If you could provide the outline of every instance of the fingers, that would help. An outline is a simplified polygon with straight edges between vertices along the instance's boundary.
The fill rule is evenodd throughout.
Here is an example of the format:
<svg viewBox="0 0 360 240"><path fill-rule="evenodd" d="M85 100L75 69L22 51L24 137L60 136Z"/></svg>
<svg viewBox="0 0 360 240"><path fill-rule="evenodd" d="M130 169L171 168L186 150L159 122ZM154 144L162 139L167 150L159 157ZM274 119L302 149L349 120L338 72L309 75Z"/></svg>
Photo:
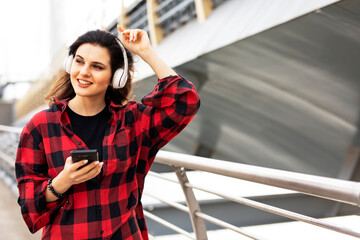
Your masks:
<svg viewBox="0 0 360 240"><path fill-rule="evenodd" d="M88 160L83 160L73 163L71 156L67 158L65 164L68 165L69 165L70 169L73 171L75 171L82 166L86 165L88 162Z"/></svg>
<svg viewBox="0 0 360 240"><path fill-rule="evenodd" d="M101 171L103 164L103 162L96 161L91 163L76 171L76 175L77 175L75 182L77 183L81 183L93 178L97 176Z"/></svg>
<svg viewBox="0 0 360 240"><path fill-rule="evenodd" d="M142 30L138 29L129 29L125 30L119 25L117 25L118 30L119 30L122 35L124 40L126 40L130 42L135 42L141 38Z"/></svg>
<svg viewBox="0 0 360 240"><path fill-rule="evenodd" d="M66 157L65 164L72 164L72 162L73 164L72 159L70 155L67 159Z"/></svg>
<svg viewBox="0 0 360 240"><path fill-rule="evenodd" d="M82 174L83 180L84 181L86 181L95 177L100 173L103 165L103 162L99 163L97 160L96 162L92 163L87 166L88 168L89 166L91 167L90 170L83 175ZM92 165L94 166L91 166Z"/></svg>
<svg viewBox="0 0 360 240"><path fill-rule="evenodd" d="M73 171L77 170L80 167L86 164L87 164L88 161L86 160L84 160L73 163L72 158L70 155L66 160L65 162L65 166L66 165Z"/></svg>
<svg viewBox="0 0 360 240"><path fill-rule="evenodd" d="M120 25L117 25L118 30L122 33L124 30Z"/></svg>
<svg viewBox="0 0 360 240"><path fill-rule="evenodd" d="M125 32L124 28L119 25L117 25L118 30L121 34L123 42L124 40L128 40L128 42L130 38L130 34L129 30L126 30Z"/></svg>
<svg viewBox="0 0 360 240"><path fill-rule="evenodd" d="M99 167L100 171L103 165L103 162L100 163L99 161L95 161L83 167L77 171L79 175L83 175L97 167L98 169Z"/></svg>
<svg viewBox="0 0 360 240"><path fill-rule="evenodd" d="M130 32L130 41L135 42L139 39L137 38L140 38L140 34L139 36L140 30L138 29L132 29Z"/></svg>

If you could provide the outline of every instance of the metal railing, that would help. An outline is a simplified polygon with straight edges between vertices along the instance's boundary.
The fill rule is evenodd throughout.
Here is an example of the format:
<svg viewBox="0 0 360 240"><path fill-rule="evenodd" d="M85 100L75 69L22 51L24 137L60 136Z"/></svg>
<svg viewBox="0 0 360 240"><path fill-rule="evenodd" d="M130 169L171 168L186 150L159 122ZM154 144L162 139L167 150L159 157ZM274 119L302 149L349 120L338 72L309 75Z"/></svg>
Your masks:
<svg viewBox="0 0 360 240"><path fill-rule="evenodd" d="M12 127L8 126L0 125L0 180L4 181L14 193L17 193L16 181L15 172L15 166L14 161L15 163L16 152L19 140L19 137L21 132L21 128Z"/></svg>
<svg viewBox="0 0 360 240"><path fill-rule="evenodd" d="M8 126L0 125L0 158L2 162L0 166L4 168L6 171L8 173L15 178L14 169L14 161L20 134L21 132L21 128L12 127Z"/></svg>
<svg viewBox="0 0 360 240"><path fill-rule="evenodd" d="M207 239L206 229L203 229L202 222L199 227L196 222L201 222L199 219L205 220L227 229L234 231L251 238L256 239L265 239L265 238L249 232L201 212L200 209L192 209L191 205L195 204L196 199L191 199L192 189L196 189L213 194L225 199L275 214L291 219L303 222L355 237L360 237L360 232L332 223L275 207L248 199L223 193L219 190L193 184L187 180L185 169L197 170L220 175L267 185L295 191L305 194L353 205L360 206L360 183L293 172L260 167L225 161L200 157L177 153L164 151L160 151L157 156L155 162L172 166L177 174L179 182L183 187L184 192L189 208L186 208L181 205L163 200L157 199L162 202L174 207L182 211L188 212L192 220L194 231L197 236L192 239ZM173 182L175 181L155 173L148 174ZM190 192L190 198L187 196Z"/></svg>
<svg viewBox="0 0 360 240"><path fill-rule="evenodd" d="M356 231L324 220L318 219L241 197L229 195L218 189L213 189L208 186L202 186L191 183L187 177L186 169L196 170L249 181L290 190L309 195L357 206L360 206L360 183L330 178L286 171L254 166L230 162L165 151L159 151L155 160L157 163L169 165L173 167L177 177L178 181L154 172L149 172L150 176L179 184L183 191L186 201L186 206L176 202L154 196L149 193L144 194L174 208L189 214L192 224L194 233L190 233L145 210L145 216L157 222L190 239L207 239L206 221L254 239L265 239L265 237L260 236L211 216L202 212L198 201L193 193L193 189L195 189L216 195L218 197L288 218L317 226L348 235L360 238L360 231ZM0 139L3 139L0 149L0 166L7 171L9 175L13 176L15 154L16 146L21 129L10 127L0 125ZM150 239L156 239L153 235Z"/></svg>

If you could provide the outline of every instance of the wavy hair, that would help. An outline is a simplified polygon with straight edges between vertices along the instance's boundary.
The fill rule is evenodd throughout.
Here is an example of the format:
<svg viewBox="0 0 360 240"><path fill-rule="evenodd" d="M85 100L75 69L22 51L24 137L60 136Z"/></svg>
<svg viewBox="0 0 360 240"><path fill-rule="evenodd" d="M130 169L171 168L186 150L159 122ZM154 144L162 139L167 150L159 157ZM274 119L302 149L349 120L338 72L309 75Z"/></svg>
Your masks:
<svg viewBox="0 0 360 240"><path fill-rule="evenodd" d="M103 47L107 49L110 55L111 69L112 75L111 80L117 68L123 68L124 64L124 60L121 48L117 41L117 37L109 32L101 30L92 30L94 31L89 31L82 35L78 37L76 41L69 47L69 55L74 55L79 47L83 44L88 43L96 45ZM70 75L64 71L60 73L60 74L50 91L49 91L45 97L45 99L49 101L49 107L55 104L54 98L61 100L75 97L75 92L71 84ZM107 101L110 100L119 103L123 104L129 100L129 96L132 92L133 85L132 84L132 79L134 68L134 62L131 53L125 48L127 54L128 64L128 78L126 84L123 88L119 89L114 89L111 84L109 85L105 96Z"/></svg>

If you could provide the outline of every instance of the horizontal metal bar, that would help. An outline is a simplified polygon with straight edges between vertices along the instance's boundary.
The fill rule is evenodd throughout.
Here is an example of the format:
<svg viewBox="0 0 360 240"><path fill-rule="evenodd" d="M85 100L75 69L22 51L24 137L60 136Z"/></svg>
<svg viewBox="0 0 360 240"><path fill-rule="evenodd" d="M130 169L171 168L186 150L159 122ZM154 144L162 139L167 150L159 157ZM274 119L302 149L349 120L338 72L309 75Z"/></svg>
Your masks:
<svg viewBox="0 0 360 240"><path fill-rule="evenodd" d="M223 198L242 204L253 207L258 209L276 214L282 216L295 220L300 221L317 226L321 227L338 232L351 236L360 237L360 232L356 232L351 229L328 222L324 220L321 220L304 215L296 213L286 210L261 203L245 198L232 196L218 192L216 192L211 189L189 183L186 183L186 186L213 194Z"/></svg>
<svg viewBox="0 0 360 240"><path fill-rule="evenodd" d="M296 191L306 194L333 200L350 204L360 206L360 183L336 179L305 174L268 168L248 165L244 164L218 160L184 154L165 151L159 151L155 160L156 162L171 165L180 166L191 169L204 171L208 172L245 180Z"/></svg>
<svg viewBox="0 0 360 240"><path fill-rule="evenodd" d="M180 183L176 180L172 179L168 177L166 177L158 173L150 171L148 174L149 175L165 180L171 182L178 184Z"/></svg>
<svg viewBox="0 0 360 240"><path fill-rule="evenodd" d="M157 215L152 214L149 212L144 210L144 215L149 218L171 229L174 231L179 233L191 239L196 240L190 233L174 225L163 219L156 216Z"/></svg>
<svg viewBox="0 0 360 240"><path fill-rule="evenodd" d="M222 227L236 232L253 239L264 240L266 240L266 238L260 237L246 231L240 228L230 224L218 219L201 212L196 212L195 215L207 221Z"/></svg>
<svg viewBox="0 0 360 240"><path fill-rule="evenodd" d="M22 128L15 127L3 125L0 125L0 131L14 133L21 134L22 130Z"/></svg>
<svg viewBox="0 0 360 240"><path fill-rule="evenodd" d="M11 158L11 157L4 153L0 150L0 159L2 159L8 166L12 166L14 169L15 163L15 159Z"/></svg>
<svg viewBox="0 0 360 240"><path fill-rule="evenodd" d="M264 239L249 233L242 229L230 224L220 220L212 217L206 214L200 212L196 212L195 215L217 225L234 231L254 239ZM189 209L187 207L175 202L165 200L148 193L145 192L142 194L152 198L164 203L175 208L184 212L189 213ZM161 176L161 175L156 173L156 174ZM191 185L187 184L188 185L191 187Z"/></svg>
<svg viewBox="0 0 360 240"><path fill-rule="evenodd" d="M149 240L156 240L156 238L150 234L148 234Z"/></svg>
<svg viewBox="0 0 360 240"><path fill-rule="evenodd" d="M354 232L351 229L347 229L341 226L336 225L331 223L330 224L322 220L320 220L303 215L295 213L289 211L274 207L244 198L230 196L228 195L213 191L213 190L189 183L184 184L188 187L194 188L203 191L216 195L222 198L230 200L236 202L275 214L295 220L304 222L321 227L339 232L350 235L354 236L358 236L359 233L355 233L356 235L352 235ZM231 225L220 220L217 220L223 223L223 225L218 224L213 221L213 223L240 233L242 232L237 231L235 226L231 227L226 227ZM181 207L170 205L174 204L165 200L160 199L154 196L150 196L164 203L179 209L179 211ZM163 179L169 181L176 182L171 179L163 176L157 173L152 172L152 175ZM185 208L185 212L187 209L183 205L174 203L181 206ZM254 238L259 238L258 236ZM204 219L209 220L210 219Z"/></svg>
<svg viewBox="0 0 360 240"><path fill-rule="evenodd" d="M171 201L170 201L157 197L154 195L153 195L145 192L142 194L157 200L168 205L173 207L179 210L184 212L189 213L189 208L181 204Z"/></svg>
<svg viewBox="0 0 360 240"><path fill-rule="evenodd" d="M212 217L206 214L200 212L196 212L195 215L217 225L234 231L254 239L265 239L256 236L245 231L235 226L220 220ZM148 193L144 192L143 195L150 197L166 204L184 212L189 213L189 209L185 206L175 202L165 200ZM179 183L167 177L165 177L157 173L153 172L149 172L152 176L160 178L169 181L177 183ZM189 184L185 184L190 187L192 186Z"/></svg>

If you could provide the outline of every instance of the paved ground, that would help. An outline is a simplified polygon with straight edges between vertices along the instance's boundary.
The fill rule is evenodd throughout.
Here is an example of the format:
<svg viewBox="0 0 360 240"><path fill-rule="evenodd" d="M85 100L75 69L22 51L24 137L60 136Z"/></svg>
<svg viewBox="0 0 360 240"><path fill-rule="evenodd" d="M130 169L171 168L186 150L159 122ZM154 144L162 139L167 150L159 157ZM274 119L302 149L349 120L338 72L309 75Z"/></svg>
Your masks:
<svg viewBox="0 0 360 240"><path fill-rule="evenodd" d="M17 198L4 183L0 178L0 236L0 240L31 240L40 239L41 233L40 231L34 235L30 233L25 224L21 216L19 204L18 206L17 202Z"/></svg>

